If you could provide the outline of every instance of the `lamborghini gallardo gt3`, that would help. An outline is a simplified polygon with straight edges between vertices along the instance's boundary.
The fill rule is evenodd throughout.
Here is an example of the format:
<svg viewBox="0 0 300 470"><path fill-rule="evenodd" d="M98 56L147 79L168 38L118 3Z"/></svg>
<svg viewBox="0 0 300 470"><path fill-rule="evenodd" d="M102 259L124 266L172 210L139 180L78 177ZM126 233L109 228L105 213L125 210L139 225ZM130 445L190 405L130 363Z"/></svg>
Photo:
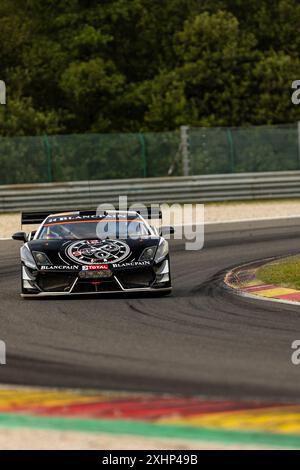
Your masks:
<svg viewBox="0 0 300 470"><path fill-rule="evenodd" d="M46 213L22 213L22 224L40 224L37 230L29 233L19 232L13 235L13 239L25 242L21 248L21 293L22 297L63 296L83 294L150 292L165 294L171 293L171 280L168 241L161 235L174 232L172 227L164 227L160 229L149 224L147 219L137 211L105 211L101 213L94 211L77 211L73 212L52 214ZM162 218L159 210L157 218Z"/></svg>

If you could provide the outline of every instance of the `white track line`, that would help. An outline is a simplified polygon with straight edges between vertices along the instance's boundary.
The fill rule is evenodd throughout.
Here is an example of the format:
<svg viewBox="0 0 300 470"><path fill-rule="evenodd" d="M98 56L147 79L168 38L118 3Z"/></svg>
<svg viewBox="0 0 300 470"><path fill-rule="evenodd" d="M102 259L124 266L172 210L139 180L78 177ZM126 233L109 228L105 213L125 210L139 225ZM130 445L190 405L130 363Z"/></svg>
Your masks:
<svg viewBox="0 0 300 470"><path fill-rule="evenodd" d="M242 222L240 223L247 222L251 222L272 221L277 221L285 219L290 220L299 219L300 222L300 215L291 215L289 216L268 217L256 218L235 219L234 219L223 221L211 221L205 222L205 225L220 224L235 223Z"/></svg>
<svg viewBox="0 0 300 470"><path fill-rule="evenodd" d="M247 292L240 291L240 292L235 294L240 295L244 297L256 300L259 300L273 302L287 304L297 306L299 307L300 305L300 301L294 301L283 299L278 299L265 297L253 294L245 293Z"/></svg>

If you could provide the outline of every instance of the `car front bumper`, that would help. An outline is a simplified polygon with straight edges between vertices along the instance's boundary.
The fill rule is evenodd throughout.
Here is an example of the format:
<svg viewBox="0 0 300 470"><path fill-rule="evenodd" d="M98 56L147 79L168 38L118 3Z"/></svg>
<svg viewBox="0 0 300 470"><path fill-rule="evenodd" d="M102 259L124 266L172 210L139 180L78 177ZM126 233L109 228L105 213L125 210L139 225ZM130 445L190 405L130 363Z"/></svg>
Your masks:
<svg viewBox="0 0 300 470"><path fill-rule="evenodd" d="M165 292L171 290L171 283L169 263L169 259L167 258L157 265L144 269L144 268L120 270L112 273L111 277L105 278L91 277L87 279L81 277L79 273L33 271L22 265L22 297L33 297L62 296L118 293L151 292Z"/></svg>

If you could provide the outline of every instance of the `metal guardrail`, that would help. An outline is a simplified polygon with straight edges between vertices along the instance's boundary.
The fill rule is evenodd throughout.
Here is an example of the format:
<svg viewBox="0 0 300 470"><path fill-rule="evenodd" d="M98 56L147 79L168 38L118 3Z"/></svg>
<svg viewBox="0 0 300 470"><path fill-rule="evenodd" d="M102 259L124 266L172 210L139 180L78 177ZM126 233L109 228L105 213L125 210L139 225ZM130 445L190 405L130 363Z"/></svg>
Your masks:
<svg viewBox="0 0 300 470"><path fill-rule="evenodd" d="M160 178L73 182L0 186L0 212L11 212L23 210L92 208L101 203L107 203L118 204L119 196L126 195L129 203L137 202L142 203L178 203L241 200L268 199L300 197L300 171L252 173Z"/></svg>

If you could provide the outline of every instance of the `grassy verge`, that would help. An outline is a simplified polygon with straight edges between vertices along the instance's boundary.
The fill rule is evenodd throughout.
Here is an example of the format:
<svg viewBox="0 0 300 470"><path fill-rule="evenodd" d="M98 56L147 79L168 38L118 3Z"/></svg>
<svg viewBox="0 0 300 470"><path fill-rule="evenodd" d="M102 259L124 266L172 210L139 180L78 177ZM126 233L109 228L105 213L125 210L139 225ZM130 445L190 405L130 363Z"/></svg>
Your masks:
<svg viewBox="0 0 300 470"><path fill-rule="evenodd" d="M298 289L300 290L300 255L297 255L270 263L258 269L256 276L257 278L267 284L272 284L279 285L283 287Z"/></svg>

